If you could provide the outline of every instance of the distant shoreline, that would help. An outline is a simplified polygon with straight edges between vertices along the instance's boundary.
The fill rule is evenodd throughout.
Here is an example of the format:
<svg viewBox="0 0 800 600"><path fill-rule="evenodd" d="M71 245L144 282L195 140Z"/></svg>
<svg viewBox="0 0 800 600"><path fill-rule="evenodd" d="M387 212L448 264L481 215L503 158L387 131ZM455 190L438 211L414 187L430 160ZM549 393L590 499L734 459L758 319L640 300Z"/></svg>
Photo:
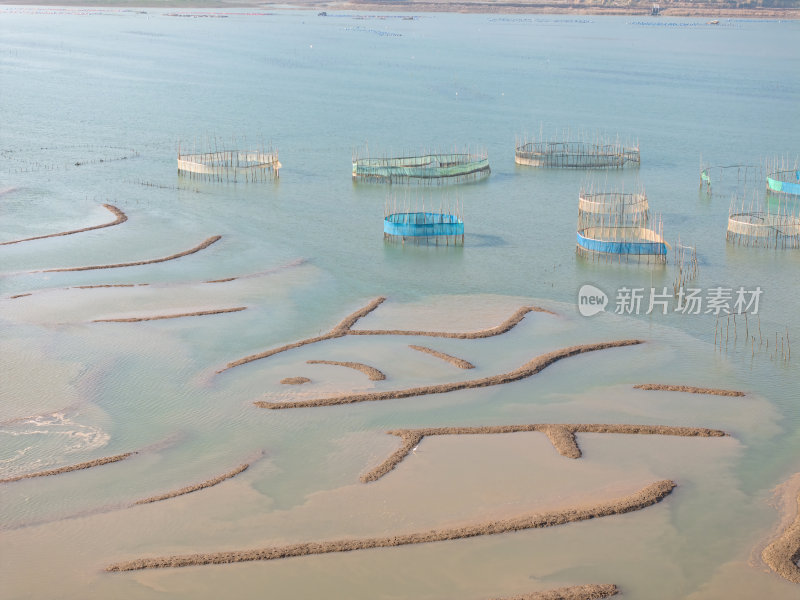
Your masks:
<svg viewBox="0 0 800 600"><path fill-rule="evenodd" d="M651 18L651 7L656 3L649 0L633 0L626 6L601 5L602 0L499 0L495 2L482 0L372 0L360 1L290 0L284 3L261 2L256 0L35 0L0 0L0 6L24 6L94 8L114 8L207 9L223 9L245 8L274 11L295 10L311 10L334 13L344 11L366 12L394 12L407 14L422 13L456 13L524 15L549 14L600 16L635 16ZM800 19L800 0L791 8L736 8L724 6L722 2L665 2L659 15L652 18L689 17L715 19L767 19L793 20Z"/></svg>

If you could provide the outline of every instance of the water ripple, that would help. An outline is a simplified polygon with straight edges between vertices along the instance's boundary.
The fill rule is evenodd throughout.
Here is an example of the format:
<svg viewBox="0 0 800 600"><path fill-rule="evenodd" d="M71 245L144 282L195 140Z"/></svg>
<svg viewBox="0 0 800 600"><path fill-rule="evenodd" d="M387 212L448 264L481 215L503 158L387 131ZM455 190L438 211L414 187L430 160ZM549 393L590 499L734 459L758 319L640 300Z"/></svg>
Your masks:
<svg viewBox="0 0 800 600"><path fill-rule="evenodd" d="M65 455L95 450L106 445L110 438L109 434L96 425L82 424L74 420L75 415L61 411L8 422L0 427L0 476L9 477L60 464Z"/></svg>

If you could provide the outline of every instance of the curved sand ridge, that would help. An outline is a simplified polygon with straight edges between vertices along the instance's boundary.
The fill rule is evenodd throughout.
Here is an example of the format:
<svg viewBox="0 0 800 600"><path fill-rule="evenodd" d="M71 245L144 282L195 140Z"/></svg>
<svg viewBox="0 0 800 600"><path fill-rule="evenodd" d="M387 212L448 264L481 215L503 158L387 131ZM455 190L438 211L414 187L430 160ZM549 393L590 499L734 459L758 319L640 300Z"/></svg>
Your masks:
<svg viewBox="0 0 800 600"><path fill-rule="evenodd" d="M146 317L116 318L108 319L98 319L91 321L94 323L121 322L127 323L136 322L170 319L188 317L212 315L243 311L248 307L235 307L231 308L219 309L167 315L162 315Z"/></svg>
<svg viewBox="0 0 800 600"><path fill-rule="evenodd" d="M409 348L416 350L420 352L426 353L441 359L461 369L470 369L474 368L474 365L465 360L453 356L427 347L415 345L409 345Z"/></svg>
<svg viewBox="0 0 800 600"><path fill-rule="evenodd" d="M203 283L220 283L269 275L281 271L279 270L300 266L308 262L305 258L300 258L274 268L255 273L215 280L204 281ZM101 284L72 286L64 289L88 289L111 288L130 288L135 287L150 286L150 283L120 283L116 284ZM24 293L9 297L13 299L31 295L31 293Z"/></svg>
<svg viewBox="0 0 800 600"><path fill-rule="evenodd" d="M284 269L292 268L304 265L309 261L304 258L299 258L293 260L288 263L262 271L254 273L204 281L204 283L224 283L237 280L255 278L276 273Z"/></svg>
<svg viewBox="0 0 800 600"><path fill-rule="evenodd" d="M538 356L517 369L509 372L478 379L397 390L346 395L300 401L275 402L261 401L253 402L260 408L277 409L326 406L412 397L431 394L444 393L465 389L501 385L529 377L538 373L551 364L561 359L587 352L644 343L643 340L631 339L572 346Z"/></svg>
<svg viewBox="0 0 800 600"><path fill-rule="evenodd" d="M669 391L723 396L740 397L745 396L744 392L733 390L728 390L712 388L705 388L681 385L657 384L649 383L651 384L641 384L632 386L636 389L648 390Z"/></svg>
<svg viewBox="0 0 800 600"><path fill-rule="evenodd" d="M244 463L238 467L224 474L201 483L184 487L174 491L150 497L136 501L132 505L138 505L156 502L176 497L194 492L203 489L214 486L241 473L251 466L249 463Z"/></svg>
<svg viewBox="0 0 800 600"><path fill-rule="evenodd" d="M148 283L141 283L139 284L104 284L88 285L74 286L70 289L89 289L108 288L129 287L144 286L148 286Z"/></svg>
<svg viewBox="0 0 800 600"><path fill-rule="evenodd" d="M253 463L246 463L227 473L199 484L185 487L175 491L129 503L117 503L81 511L60 517L54 520L81 518L115 511L132 507L137 505L156 502L169 499L217 485L237 475L247 469ZM32 521L12 527L6 528L0 525L0 531L18 529L22 527L30 527L53 522L51 520L44 519ZM138 451L129 454L137 454L150 450L156 450L169 444L170 440L168 439L162 442L151 445Z"/></svg>
<svg viewBox="0 0 800 600"><path fill-rule="evenodd" d="M434 337L458 339L481 339L496 336L507 332L517 325L530 312L540 312L548 314L555 315L556 313L540 307L532 306L526 306L520 308L508 319L499 325L494 327L472 332L449 332L429 331L407 330L349 330L347 334L354 335L376 335L415 336Z"/></svg>
<svg viewBox="0 0 800 600"><path fill-rule="evenodd" d="M159 263L177 259L195 253L208 247L219 240L222 236L216 235L207 239L197 246L185 251L165 257L141 261L103 265L88 266L50 269L39 271L44 273L51 272L66 272L118 268L145 265Z"/></svg>
<svg viewBox="0 0 800 600"><path fill-rule="evenodd" d="M540 432L545 434L559 453L563 456L575 459L580 458L582 454L575 437L575 433L604 433L627 434L664 435L692 437L723 437L727 435L724 431L706 428L665 426L661 425L565 424L526 424L520 425L464 427L450 427L390 430L388 434L400 437L402 441L400 448L393 453L380 465L360 477L361 481L365 483L375 481L395 468L422 440L425 436L448 435L498 434L524 432Z"/></svg>
<svg viewBox="0 0 800 600"><path fill-rule="evenodd" d="M763 550L762 557L765 563L780 576L791 582L800 584L800 567L798 563L800 559L800 494L797 496L797 513L793 522L786 529L779 538L774 541Z"/></svg>
<svg viewBox="0 0 800 600"><path fill-rule="evenodd" d="M616 585L612 584L586 584L584 585L564 587L551 590L536 592L528 594L516 595L512 597L496 598L492 600L597 600L610 597L616 595L619 591Z"/></svg>
<svg viewBox="0 0 800 600"><path fill-rule="evenodd" d="M176 436L173 435L166 438L161 441L153 443L134 451L108 457L99 458L94 460L50 470L37 472L0 480L0 483L4 483L18 481L24 479L55 475L94 467L120 461L135 455L142 454L146 452L158 451L169 446L175 442ZM5 422L5 424L19 420L31 418L32 417L23 417L23 418Z"/></svg>
<svg viewBox="0 0 800 600"><path fill-rule="evenodd" d="M473 525L382 537L362 538L309 542L247 550L142 558L110 565L104 570L114 572L158 568L169 568L199 565L224 564L260 560L274 560L283 558L418 544L459 539L546 527L635 511L656 504L668 496L677 485L671 480L662 480L649 485L630 495L611 501L591 506L570 508L557 511L530 514L503 520L493 520Z"/></svg>
<svg viewBox="0 0 800 600"><path fill-rule="evenodd" d="M88 285L74 286L70 288L64 288L67 289L84 289L107 288L127 287L144 286L150 285L146 283L141 283L139 284L110 284ZM33 295L29 292L11 296L10 295L9 299L14 299Z"/></svg>
<svg viewBox="0 0 800 600"><path fill-rule="evenodd" d="M359 371L367 375L370 380L375 381L385 380L386 378L384 373L377 369L366 364L355 362L346 362L322 360L308 360L306 364L321 364L346 367Z"/></svg>
<svg viewBox="0 0 800 600"><path fill-rule="evenodd" d="M86 469L111 463L123 460L137 453L138 452L129 452L123 454L101 458L86 462L50 470L37 472L0 480L0 483L6 483L13 482L25 479L40 477L56 475L69 472Z"/></svg>
<svg viewBox="0 0 800 600"><path fill-rule="evenodd" d="M229 363L222 369L216 372L220 373L231 368L268 357L285 351L321 341L345 336L357 320L373 311L376 308L385 300L385 297L379 297L369 303L369 304L348 316L340 323L327 333L313 338L309 338L260 353L248 356L238 360Z"/></svg>
<svg viewBox="0 0 800 600"><path fill-rule="evenodd" d="M112 205L108 204L103 204L104 207L110 211L116 216L115 220L104 224L73 230L44 235L4 242L0 242L0 245L6 245L54 237L70 235L93 230L114 226L125 222L128 218L123 211Z"/></svg>
<svg viewBox="0 0 800 600"><path fill-rule="evenodd" d="M477 331L461 333L425 331L397 330L353 330L352 328L358 320L376 309L387 298L378 297L362 308L347 317L327 333L319 336L302 340L260 353L251 355L231 362L216 373L220 373L234 367L272 356L279 353L306 345L349 335L398 335L455 338L460 339L477 339L495 336L505 333L517 325L528 312L542 312L550 314L556 314L548 310L533 306L521 307L506 321L495 327Z"/></svg>

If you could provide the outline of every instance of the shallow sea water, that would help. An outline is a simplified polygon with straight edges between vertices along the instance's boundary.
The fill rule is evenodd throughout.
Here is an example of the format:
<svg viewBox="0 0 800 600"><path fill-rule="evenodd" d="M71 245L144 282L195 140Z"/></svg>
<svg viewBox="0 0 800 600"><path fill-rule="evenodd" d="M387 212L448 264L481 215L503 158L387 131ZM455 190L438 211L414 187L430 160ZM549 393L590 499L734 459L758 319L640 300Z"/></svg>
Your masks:
<svg viewBox="0 0 800 600"><path fill-rule="evenodd" d="M745 342L740 319L721 350L714 345L715 319L710 315L579 316L576 301L579 286L590 282L612 296L619 287L672 287L675 267L598 264L574 256L577 194L582 185L645 189L670 243L696 244L700 269L696 288L762 286L760 318L747 324L748 335L800 337L800 253L733 247L724 240L731 195L762 196L761 184L722 182L709 194L699 188L699 164L748 163L797 155L799 83L798 23L677 19L526 17L427 14L408 20L340 12L326 19L309 12L230 11L222 18L180 18L158 10L3 8L0 14L0 114L9 115L0 129L0 242L102 224L114 218L101 204L115 204L129 217L122 225L71 235L0 246L0 479L138 450L126 461L68 474L0 484L3 536L1 570L5 597L215 598L234 588L244 597L421 598L489 598L583 583L613 582L630 598L794 597L796 589L750 558L774 533L782 517L769 502L774 488L800 470L800 377L795 363ZM417 531L614 498L666 477L679 485L664 502L638 512L547 529L461 541L278 561L118 574L103 573L108 563L140 556L250 548L308 540ZM578 433L582 459L561 458L541 433L429 438L381 481L364 486L358 478L398 447L388 428L545 422L661 424L723 428L731 437L701 439ZM470 147L488 150L493 173L487 180L458 186L409 187L353 184L350 153L368 148L377 153ZM502 386L327 408L259 410L252 401L304 399L356 391L388 390L484 377L513 370L539 354L571 345L632 337L648 342L558 361L534 377ZM609 135L640 142L642 166L624 171L545 171L514 166L514 138L544 134ZM177 146L249 144L277 147L283 167L280 181L255 185L186 181L174 172ZM385 245L380 226L386 201L436 205L457 200L465 205L466 243L462 249ZM217 374L231 360L325 332L378 295L388 299L354 328L465 331L495 326L525 304L544 306L558 314L532 313L504 336L475 340L403 336L349 336L309 345ZM250 469L214 488L147 506L129 507L138 499L210 479L247 461ZM215 234L223 238L203 251L174 261L125 268L45 273L46 269L147 260L187 250ZM640 391L631 386L649 381L745 390L743 398ZM98 319L174 314L240 306L242 312L136 323L94 323ZM384 371L388 379L374 383L355 370L306 362L317 359L364 362ZM468 372L407 347L425 345L474 363ZM299 376L313 380L304 386L281 385L280 379Z"/></svg>

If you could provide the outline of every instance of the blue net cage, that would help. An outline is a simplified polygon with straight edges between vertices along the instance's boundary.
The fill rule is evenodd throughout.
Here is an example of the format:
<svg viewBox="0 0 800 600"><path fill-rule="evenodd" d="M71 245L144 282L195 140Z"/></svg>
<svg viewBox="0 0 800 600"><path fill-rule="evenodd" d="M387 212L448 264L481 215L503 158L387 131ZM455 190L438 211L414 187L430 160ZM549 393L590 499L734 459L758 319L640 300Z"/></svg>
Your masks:
<svg viewBox="0 0 800 600"><path fill-rule="evenodd" d="M384 239L390 242L443 245L464 245L464 222L459 216L447 213L427 212L404 212L402 213L391 213L384 218Z"/></svg>
<svg viewBox="0 0 800 600"><path fill-rule="evenodd" d="M800 196L800 170L793 169L770 173L767 177L767 189L772 192L796 196Z"/></svg>
<svg viewBox="0 0 800 600"><path fill-rule="evenodd" d="M628 262L666 263L668 247L661 234L651 229L640 227L620 227L610 228L591 227L577 231L576 250L579 255L607 261Z"/></svg>

